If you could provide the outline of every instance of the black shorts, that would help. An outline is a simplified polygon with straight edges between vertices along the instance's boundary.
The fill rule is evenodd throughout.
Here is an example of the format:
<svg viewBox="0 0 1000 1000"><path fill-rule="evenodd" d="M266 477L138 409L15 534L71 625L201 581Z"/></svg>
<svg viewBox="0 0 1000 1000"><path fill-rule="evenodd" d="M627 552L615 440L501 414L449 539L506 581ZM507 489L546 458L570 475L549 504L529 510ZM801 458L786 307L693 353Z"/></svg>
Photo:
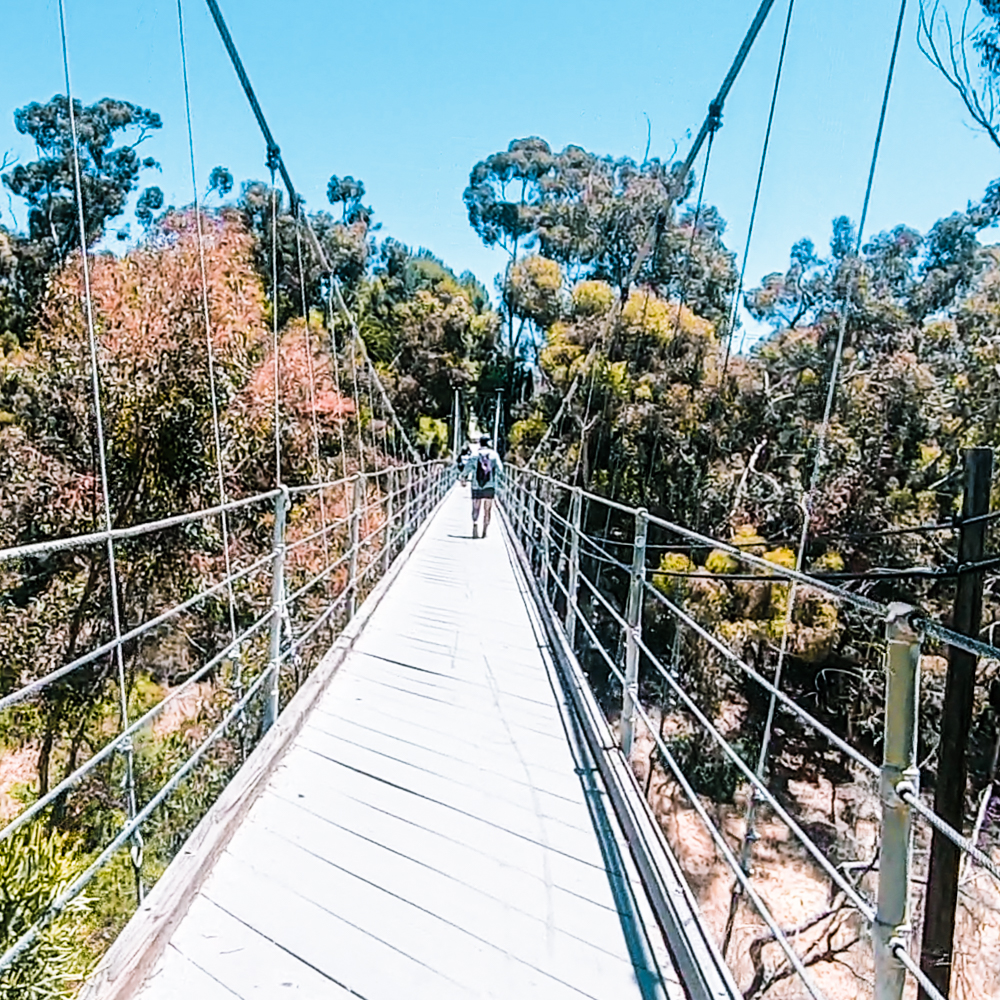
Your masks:
<svg viewBox="0 0 1000 1000"><path fill-rule="evenodd" d="M495 487L480 488L474 486L472 489L472 500L493 500L495 497Z"/></svg>

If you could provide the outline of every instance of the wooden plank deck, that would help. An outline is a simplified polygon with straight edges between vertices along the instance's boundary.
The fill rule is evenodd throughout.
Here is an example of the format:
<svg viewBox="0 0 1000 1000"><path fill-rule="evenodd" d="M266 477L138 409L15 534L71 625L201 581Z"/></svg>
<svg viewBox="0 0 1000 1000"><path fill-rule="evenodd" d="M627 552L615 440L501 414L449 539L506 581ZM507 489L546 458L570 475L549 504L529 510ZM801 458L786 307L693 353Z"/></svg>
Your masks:
<svg viewBox="0 0 1000 1000"><path fill-rule="evenodd" d="M446 1000L461 998L645 998L677 996L676 979L655 939L616 852L621 852L590 773L583 775L566 729L567 709L497 521L486 539L471 540L467 494L457 487L448 497L218 861L138 994L144 1000L280 997Z"/></svg>

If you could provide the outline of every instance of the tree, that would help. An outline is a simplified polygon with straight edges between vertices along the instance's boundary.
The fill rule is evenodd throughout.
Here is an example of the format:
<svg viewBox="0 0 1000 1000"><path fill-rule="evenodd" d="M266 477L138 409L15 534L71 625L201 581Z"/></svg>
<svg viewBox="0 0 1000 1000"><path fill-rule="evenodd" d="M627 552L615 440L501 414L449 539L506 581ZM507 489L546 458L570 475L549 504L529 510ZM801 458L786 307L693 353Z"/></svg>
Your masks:
<svg viewBox="0 0 1000 1000"><path fill-rule="evenodd" d="M159 166L152 157L140 158L136 148L163 125L158 114L125 101L105 98L87 107L75 100L74 105L84 212L85 242L89 246L104 235L107 222L122 213L129 195L136 189L141 170ZM17 110L14 116L17 131L32 138L39 152L39 159L24 165L19 164L2 178L12 193L28 201L29 237L34 241L48 243L52 257L62 261L80 242L74 175L74 153L69 117L69 105L65 96L57 95L44 105L34 102ZM132 141L116 145L120 133L128 134Z"/></svg>
<svg viewBox="0 0 1000 1000"><path fill-rule="evenodd" d="M406 425L416 433L422 419L448 420L452 411L454 389L464 390L466 400L477 399L476 387L484 369L493 356L499 318L490 307L486 290L470 272L458 276L427 250L415 252L398 241L389 238L382 243L372 279L364 284L360 297L359 327L371 354L393 394L395 408Z"/></svg>
<svg viewBox="0 0 1000 1000"><path fill-rule="evenodd" d="M348 226L359 221L369 225L373 212L372 207L361 204L365 194L364 182L355 179L349 175L340 178L336 175L332 175L328 183L327 190L328 201L335 207L339 204L342 212L341 223Z"/></svg>
<svg viewBox="0 0 1000 1000"><path fill-rule="evenodd" d="M955 25L948 10L937 0L930 4L925 0L921 0L917 40L922 52L958 93L974 123L1000 148L1000 24L1000 0L977 0L982 16L970 24L971 0L967 2L959 22Z"/></svg>

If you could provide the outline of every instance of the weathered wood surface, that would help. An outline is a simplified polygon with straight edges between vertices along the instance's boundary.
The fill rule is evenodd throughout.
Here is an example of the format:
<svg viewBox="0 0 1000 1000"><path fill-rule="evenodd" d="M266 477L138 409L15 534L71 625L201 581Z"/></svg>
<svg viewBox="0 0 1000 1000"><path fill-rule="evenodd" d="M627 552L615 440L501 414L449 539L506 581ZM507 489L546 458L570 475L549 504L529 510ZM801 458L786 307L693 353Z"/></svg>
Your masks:
<svg viewBox="0 0 1000 1000"><path fill-rule="evenodd" d="M598 998L663 997L665 985L643 934L642 917L623 898L622 878L608 879L608 838L599 841L566 733L561 701L497 523L487 539L470 539L466 495L457 489L447 499L218 860L138 995L143 999L284 997L443 1000L454 998Z"/></svg>

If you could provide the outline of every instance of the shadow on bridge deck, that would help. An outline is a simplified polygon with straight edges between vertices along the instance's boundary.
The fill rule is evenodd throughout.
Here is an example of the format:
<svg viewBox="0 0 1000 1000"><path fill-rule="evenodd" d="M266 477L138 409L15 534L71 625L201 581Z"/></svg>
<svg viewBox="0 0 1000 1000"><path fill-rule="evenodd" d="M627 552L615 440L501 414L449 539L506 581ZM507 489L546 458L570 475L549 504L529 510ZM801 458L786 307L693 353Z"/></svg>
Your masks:
<svg viewBox="0 0 1000 1000"><path fill-rule="evenodd" d="M482 997L527 998L648 998L682 995L644 901L623 865L623 846L593 775L569 733L567 709L541 633L497 520L487 539L471 540L466 493L456 486L445 500L205 881L137 995L146 1000L301 996L404 1000Z"/></svg>

